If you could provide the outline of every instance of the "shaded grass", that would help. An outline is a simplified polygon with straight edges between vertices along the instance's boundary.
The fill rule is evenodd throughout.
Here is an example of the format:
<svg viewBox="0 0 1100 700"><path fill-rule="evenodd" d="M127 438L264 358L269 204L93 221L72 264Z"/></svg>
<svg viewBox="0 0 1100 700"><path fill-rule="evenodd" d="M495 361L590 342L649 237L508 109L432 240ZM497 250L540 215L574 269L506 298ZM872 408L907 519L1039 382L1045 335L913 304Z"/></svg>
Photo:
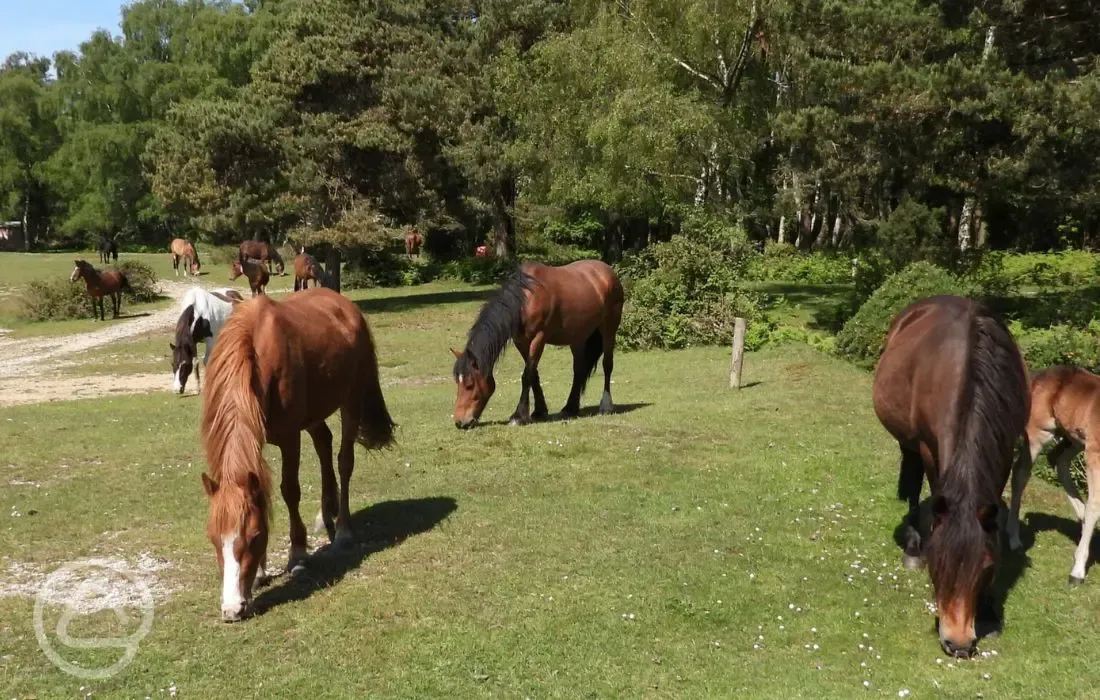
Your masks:
<svg viewBox="0 0 1100 700"><path fill-rule="evenodd" d="M493 424L462 433L449 421L454 387L447 382L392 384L385 394L399 428L396 448L367 457L359 450L351 495L363 548L346 558L315 563L312 586L278 580L262 594L275 603L256 619L230 627L219 622L215 557L205 537L197 400L164 394L2 409L0 427L10 448L0 461L0 501L35 516L9 517L0 533L1 562L35 563L48 570L66 560L91 555L153 553L174 564L164 575L177 591L158 607L152 631L125 672L104 682L79 681L55 671L36 646L28 599L0 598L0 643L11 658L0 664L0 680L11 695L70 696L82 685L102 697L145 697L174 681L182 696L215 697L258 691L274 697L615 697L891 697L908 687L914 696L1079 697L1093 693L1085 670L1100 660L1100 651L1090 644L1100 599L1095 580L1072 592L1063 586L1073 548L1064 500L1052 487L1034 480L1024 506L1038 526L1028 568L1009 594L1004 638L983 643L1000 655L951 668L936 643L926 574L902 571L892 533L905 508L893 500L897 449L873 419L867 374L808 349L792 347L748 355L742 392L723 390L729 356L721 349L619 354L614 395L618 404L647 404L628 413L515 428ZM385 372L413 379L450 374L447 344L461 342L476 301L370 314ZM484 417L491 423L508 417L518 396L518 357L509 352L497 373L498 390ZM547 352L540 372L552 410L564 402L569 383L569 352ZM316 456L303 449L303 515L312 517L320 501ZM276 496L272 564L285 563L286 511ZM268 448L271 467L279 471L278 452Z"/></svg>

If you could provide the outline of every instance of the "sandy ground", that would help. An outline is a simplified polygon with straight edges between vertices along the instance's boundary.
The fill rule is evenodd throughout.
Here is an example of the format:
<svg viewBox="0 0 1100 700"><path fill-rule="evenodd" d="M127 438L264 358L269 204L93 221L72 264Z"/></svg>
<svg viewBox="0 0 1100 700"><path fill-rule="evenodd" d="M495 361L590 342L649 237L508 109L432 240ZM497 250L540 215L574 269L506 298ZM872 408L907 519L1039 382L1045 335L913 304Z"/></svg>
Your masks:
<svg viewBox="0 0 1100 700"><path fill-rule="evenodd" d="M62 336L19 339L10 339L0 335L0 381L0 406L88 398L116 394L139 393L171 387L170 372L120 376L52 377L48 374L72 363L65 359L72 355L174 325L179 315L177 305L130 319L107 321L103 328L89 332ZM191 285L169 280L160 280L161 293L175 300L179 300Z"/></svg>

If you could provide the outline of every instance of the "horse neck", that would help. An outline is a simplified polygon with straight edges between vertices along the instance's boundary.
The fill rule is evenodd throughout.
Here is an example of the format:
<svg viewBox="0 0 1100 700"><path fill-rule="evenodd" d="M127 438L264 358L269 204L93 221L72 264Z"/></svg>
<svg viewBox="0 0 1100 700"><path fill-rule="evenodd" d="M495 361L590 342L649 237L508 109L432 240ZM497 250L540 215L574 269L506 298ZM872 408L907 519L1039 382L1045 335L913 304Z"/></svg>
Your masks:
<svg viewBox="0 0 1100 700"><path fill-rule="evenodd" d="M85 282L88 289L99 289L103 284L102 276L92 267L81 269L81 276Z"/></svg>
<svg viewBox="0 0 1100 700"><path fill-rule="evenodd" d="M262 454L266 431L263 410L266 399L258 377L259 369L255 364L253 339L254 315L246 308L235 323L226 328L219 340L219 351L210 370L203 396L202 437L212 480L218 483L246 485L251 475L256 477L261 486L265 502L270 498L271 476Z"/></svg>

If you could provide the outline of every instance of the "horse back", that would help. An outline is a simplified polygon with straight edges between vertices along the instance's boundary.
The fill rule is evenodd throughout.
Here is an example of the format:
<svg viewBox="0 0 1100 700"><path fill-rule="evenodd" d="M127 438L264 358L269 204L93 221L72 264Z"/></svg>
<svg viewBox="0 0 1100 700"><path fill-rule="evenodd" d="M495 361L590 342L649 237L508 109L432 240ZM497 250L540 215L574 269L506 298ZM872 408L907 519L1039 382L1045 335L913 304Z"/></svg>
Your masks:
<svg viewBox="0 0 1100 700"><path fill-rule="evenodd" d="M520 269L535 281L528 293L528 301L524 308L523 321L529 336L536 327L542 327L547 335L547 342L556 345L568 345L584 341L611 318L618 319L621 313L624 296L621 284L613 269L599 260L581 260L558 268L537 263L525 263Z"/></svg>
<svg viewBox="0 0 1100 700"><path fill-rule="evenodd" d="M1048 432L1060 431L1081 445L1091 440L1100 440L1100 377L1084 369L1066 366L1056 366L1040 372L1033 378L1031 390L1031 406L1028 429L1030 433L1040 430Z"/></svg>

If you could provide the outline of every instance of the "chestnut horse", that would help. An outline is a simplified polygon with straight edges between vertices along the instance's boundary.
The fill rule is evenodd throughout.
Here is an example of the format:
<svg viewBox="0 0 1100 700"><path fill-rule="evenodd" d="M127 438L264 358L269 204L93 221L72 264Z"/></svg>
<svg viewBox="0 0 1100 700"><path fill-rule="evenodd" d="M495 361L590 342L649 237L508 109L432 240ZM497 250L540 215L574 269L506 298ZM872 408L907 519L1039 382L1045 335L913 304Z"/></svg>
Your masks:
<svg viewBox="0 0 1100 700"><path fill-rule="evenodd" d="M185 277L189 274L198 274L201 268L201 264L197 252L192 243L184 239L177 238L172 241L170 245L170 251L173 258L173 267L177 277L180 271L179 266L181 259L185 260L186 264L183 269L183 273Z"/></svg>
<svg viewBox="0 0 1100 700"><path fill-rule="evenodd" d="M103 302L103 296L110 296L112 301L113 317L117 319L120 312L122 291L131 289L125 274L116 270L106 270L101 273L90 264L83 260L75 260L75 267L70 277L70 283L82 278L86 285L87 292L91 300L93 319L97 318L97 301L98 303L98 318L105 321L105 314Z"/></svg>
<svg viewBox="0 0 1100 700"><path fill-rule="evenodd" d="M209 502L207 532L222 572L221 614L224 621L237 621L251 612L253 584L264 575L271 518L272 476L261 452L266 441L279 447L282 455L281 492L289 512L290 547L288 571L302 567L307 555L306 529L299 512L299 464L302 430L309 432L320 461L322 493L320 517L333 544L340 548L353 542L348 491L354 465L354 445L357 441L371 450L392 444L394 427L381 390L373 341L366 321L354 303L334 291L321 288L290 296L278 304L265 295L239 304L223 328L211 360L203 403L201 431L209 472L201 477ZM324 421L339 409L341 417L341 441L338 457L340 482L338 491L332 464L332 434Z"/></svg>
<svg viewBox="0 0 1100 700"><path fill-rule="evenodd" d="M276 248L269 242L257 240L246 240L239 245L239 258L256 260L267 265L268 273L272 273L272 263L275 264L274 274L282 275L284 271L284 263Z"/></svg>
<svg viewBox="0 0 1100 700"><path fill-rule="evenodd" d="M419 258L419 251L424 242L424 237L419 233L413 229L409 229L405 236L405 247L408 259L412 261L414 254Z"/></svg>
<svg viewBox="0 0 1100 700"><path fill-rule="evenodd" d="M1048 455L1048 460L1056 469L1070 504L1082 528L1069 579L1071 587L1084 582L1093 533L1100 515L1100 377L1083 369L1058 366L1046 370L1035 376L1032 383L1030 416L1026 430L1027 446L1021 451L1014 473L1011 511L1018 520L1021 496L1035 459L1043 448L1051 442L1057 442ZM1070 463L1083 451L1086 458L1087 502L1083 502L1078 488L1070 471ZM1017 549L1020 545L1018 534L1013 543Z"/></svg>
<svg viewBox="0 0 1100 700"><path fill-rule="evenodd" d="M294 285L294 291L304 290L308 288L308 284L311 279L315 282L314 287L322 286L325 278L325 274L323 269L311 255L305 253L305 249L302 248L300 254L296 256L293 262L293 266L295 278Z"/></svg>
<svg viewBox="0 0 1100 700"><path fill-rule="evenodd" d="M248 260L242 255L239 259L232 264L229 278L232 282L242 275L247 277L253 297L265 294L265 290L266 286L269 281L269 275L268 270L264 268L262 264L252 262Z"/></svg>
<svg viewBox="0 0 1100 700"><path fill-rule="evenodd" d="M998 522L1002 494L1012 466L1013 449L1027 422L1029 399L1027 371L1018 348L1006 327L978 302L953 296L936 296L911 304L892 320L874 379L873 397L875 413L902 449L897 497L908 501L903 562L912 569L926 561L936 597L940 643L947 654L964 658L974 652L977 641L975 621L980 608L989 613L989 593L1001 552ZM925 476L930 484L933 519L928 537L923 540L918 506Z"/></svg>
<svg viewBox="0 0 1100 700"><path fill-rule="evenodd" d="M197 348L199 342L206 343L202 364L207 367L218 334L234 308L243 298L237 290L229 288L208 291L195 285L185 293L180 306L181 312L176 325L175 342L170 344L172 354L173 390L183 395L190 373L193 369L201 392L201 381Z"/></svg>
<svg viewBox="0 0 1100 700"><path fill-rule="evenodd" d="M545 345L571 346L573 358L573 379L571 391L562 412L565 417L579 414L580 397L602 354L604 374L604 390L599 409L600 414L612 413L613 407L610 390L615 338L620 323L624 297L623 289L615 272L604 262L584 259L558 268L535 263L525 263L507 279L500 289L483 307L469 333L465 350L460 353L452 350L456 360L453 371L457 392L453 417L457 428L470 428L477 422L495 389L493 366L511 339L524 361L521 396L511 419L512 425L547 418L548 413L537 369ZM534 392L535 411L529 414L528 391Z"/></svg>

